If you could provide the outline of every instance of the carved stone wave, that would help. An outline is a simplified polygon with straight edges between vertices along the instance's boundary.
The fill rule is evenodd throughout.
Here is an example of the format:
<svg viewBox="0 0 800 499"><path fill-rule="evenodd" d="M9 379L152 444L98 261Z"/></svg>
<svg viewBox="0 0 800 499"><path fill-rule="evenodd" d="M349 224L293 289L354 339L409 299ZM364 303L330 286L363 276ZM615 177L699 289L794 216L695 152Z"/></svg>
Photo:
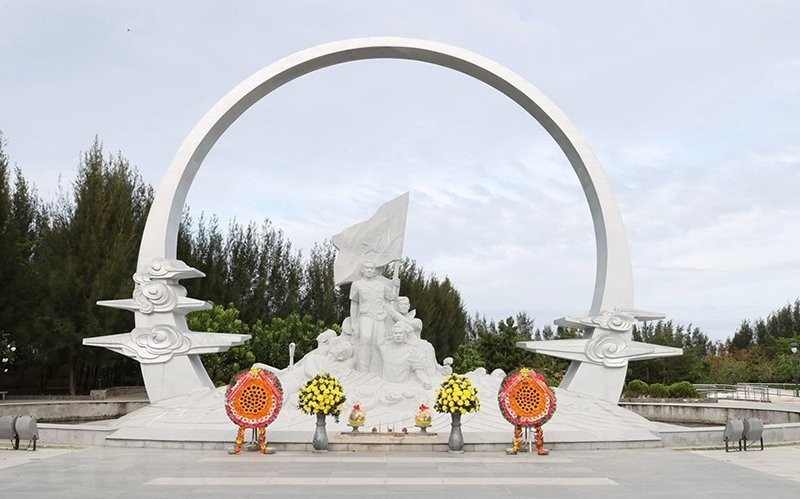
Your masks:
<svg viewBox="0 0 800 499"><path fill-rule="evenodd" d="M627 349L628 342L616 335L605 335L589 340L586 346L585 352L588 359L595 363L601 364L607 367L624 367L628 360L625 350Z"/></svg>
<svg viewBox="0 0 800 499"><path fill-rule="evenodd" d="M130 334L135 343L127 347L134 349L137 357L141 363L156 363L167 362L175 355L185 353L191 348L191 342L188 337L178 331L174 327L167 325L158 325L151 328L135 328Z"/></svg>
<svg viewBox="0 0 800 499"><path fill-rule="evenodd" d="M139 311L143 313L148 314L155 312L170 312L176 308L179 300L179 292L183 286L175 285L169 285L160 281L150 281L137 285L133 292L133 298L137 303Z"/></svg>

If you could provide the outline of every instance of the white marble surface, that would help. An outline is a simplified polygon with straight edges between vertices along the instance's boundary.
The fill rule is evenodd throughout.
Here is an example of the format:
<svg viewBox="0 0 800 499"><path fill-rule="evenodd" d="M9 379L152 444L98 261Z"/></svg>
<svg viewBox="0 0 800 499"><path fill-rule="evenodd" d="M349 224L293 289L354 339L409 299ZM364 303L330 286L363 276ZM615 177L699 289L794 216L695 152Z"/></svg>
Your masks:
<svg viewBox="0 0 800 499"><path fill-rule="evenodd" d="M116 429L111 439L210 441L232 441L238 428L228 419L224 409L224 387L160 402L134 412L110 424ZM659 442L656 425L627 410L602 400L555 388L558 407L553 417L544 427L546 442L611 442L628 441ZM405 427L410 431L419 431L414 425L413 417L420 402L432 405L435 389L410 391L383 381L375 375L363 375L353 371L353 376L346 376L341 379L348 398L338 425L330 416L326 424L332 442L337 442L337 433L350 431L345 419L351 405L358 400L368 413L363 432L377 426L384 433L390 426L398 431ZM501 415L496 398L499 385L505 375L500 371L490 374L478 370L467 375L476 386L481 400L481 411L461 417L466 443L510 443L514 429ZM280 415L268 429L268 440L275 442L310 442L315 425L314 417L303 413L297 408L296 395L288 395ZM438 433L439 441L446 442L450 423L450 415L433 412L433 423L428 431Z"/></svg>

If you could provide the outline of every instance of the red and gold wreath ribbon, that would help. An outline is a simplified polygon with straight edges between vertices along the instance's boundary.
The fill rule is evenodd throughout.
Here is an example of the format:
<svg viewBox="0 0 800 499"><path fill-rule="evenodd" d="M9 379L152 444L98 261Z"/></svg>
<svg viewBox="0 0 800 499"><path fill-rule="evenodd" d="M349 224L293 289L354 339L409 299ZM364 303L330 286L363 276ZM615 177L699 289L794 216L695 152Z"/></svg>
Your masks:
<svg viewBox="0 0 800 499"><path fill-rule="evenodd" d="M240 425L237 435L233 451L233 454L240 454L242 446L244 442L245 434L246 429Z"/></svg>
<svg viewBox="0 0 800 499"><path fill-rule="evenodd" d="M544 448L543 436L543 432L541 426L537 426L535 429L535 443L537 450L537 455L549 455L549 450Z"/></svg>
<svg viewBox="0 0 800 499"><path fill-rule="evenodd" d="M520 448L522 440L522 426L515 426L514 434L514 438L512 444L512 450L511 448L513 454L517 454Z"/></svg>
<svg viewBox="0 0 800 499"><path fill-rule="evenodd" d="M276 419L281 409L283 396L280 382L274 374L265 370L254 368L240 373L236 375L226 391L225 400L226 413L233 422L243 428L264 428Z"/></svg>
<svg viewBox="0 0 800 499"><path fill-rule="evenodd" d="M556 399L554 394L547 384L543 376L530 369L523 368L506 376L501 385L498 395L498 401L501 412L508 421L515 426L528 427L538 427L548 421L552 416L556 408Z"/></svg>

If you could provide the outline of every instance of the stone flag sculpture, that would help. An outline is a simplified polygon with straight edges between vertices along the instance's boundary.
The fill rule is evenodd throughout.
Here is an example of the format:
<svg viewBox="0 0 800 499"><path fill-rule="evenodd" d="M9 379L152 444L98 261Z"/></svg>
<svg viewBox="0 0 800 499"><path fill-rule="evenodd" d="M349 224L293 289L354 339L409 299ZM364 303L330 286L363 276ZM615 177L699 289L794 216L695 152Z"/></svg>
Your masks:
<svg viewBox="0 0 800 499"><path fill-rule="evenodd" d="M339 285L355 281L360 277L361 267L364 262L369 261L376 267L382 267L391 262L400 260L402 256L409 197L407 192L394 199L383 204L371 218L364 222L349 227L343 231L333 236L332 241L335 247L339 250L334 263L334 284Z"/></svg>

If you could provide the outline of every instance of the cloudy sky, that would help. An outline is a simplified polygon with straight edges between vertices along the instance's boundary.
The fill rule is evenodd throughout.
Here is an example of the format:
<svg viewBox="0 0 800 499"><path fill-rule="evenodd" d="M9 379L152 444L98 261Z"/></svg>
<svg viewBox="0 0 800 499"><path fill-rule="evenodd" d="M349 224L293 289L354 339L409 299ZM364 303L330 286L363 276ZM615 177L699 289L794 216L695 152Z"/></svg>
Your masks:
<svg viewBox="0 0 800 499"><path fill-rule="evenodd" d="M797 298L800 275L800 29L800 3L793 1L476 1L73 1L0 0L0 124L8 154L46 199L54 198L59 185L71 186L81 155L98 135L108 153L119 151L156 187L184 137L217 100L252 73L293 52L330 41L363 36L407 36L456 45L494 60L530 81L564 111L592 146L618 198L632 251L636 307L661 312L678 323L696 325L718 340L730 336L742 320L763 317ZM452 278L470 310L497 319L525 310L542 326L561 316L586 313L594 287L595 245L589 210L575 174L554 142L529 115L492 88L450 70L412 61L377 60L348 63L312 73L276 90L244 114L219 140L197 175L188 199L193 214L212 213L244 222L271 219L302 250L371 215L380 204L408 190L411 194L405 252L428 271Z"/></svg>

